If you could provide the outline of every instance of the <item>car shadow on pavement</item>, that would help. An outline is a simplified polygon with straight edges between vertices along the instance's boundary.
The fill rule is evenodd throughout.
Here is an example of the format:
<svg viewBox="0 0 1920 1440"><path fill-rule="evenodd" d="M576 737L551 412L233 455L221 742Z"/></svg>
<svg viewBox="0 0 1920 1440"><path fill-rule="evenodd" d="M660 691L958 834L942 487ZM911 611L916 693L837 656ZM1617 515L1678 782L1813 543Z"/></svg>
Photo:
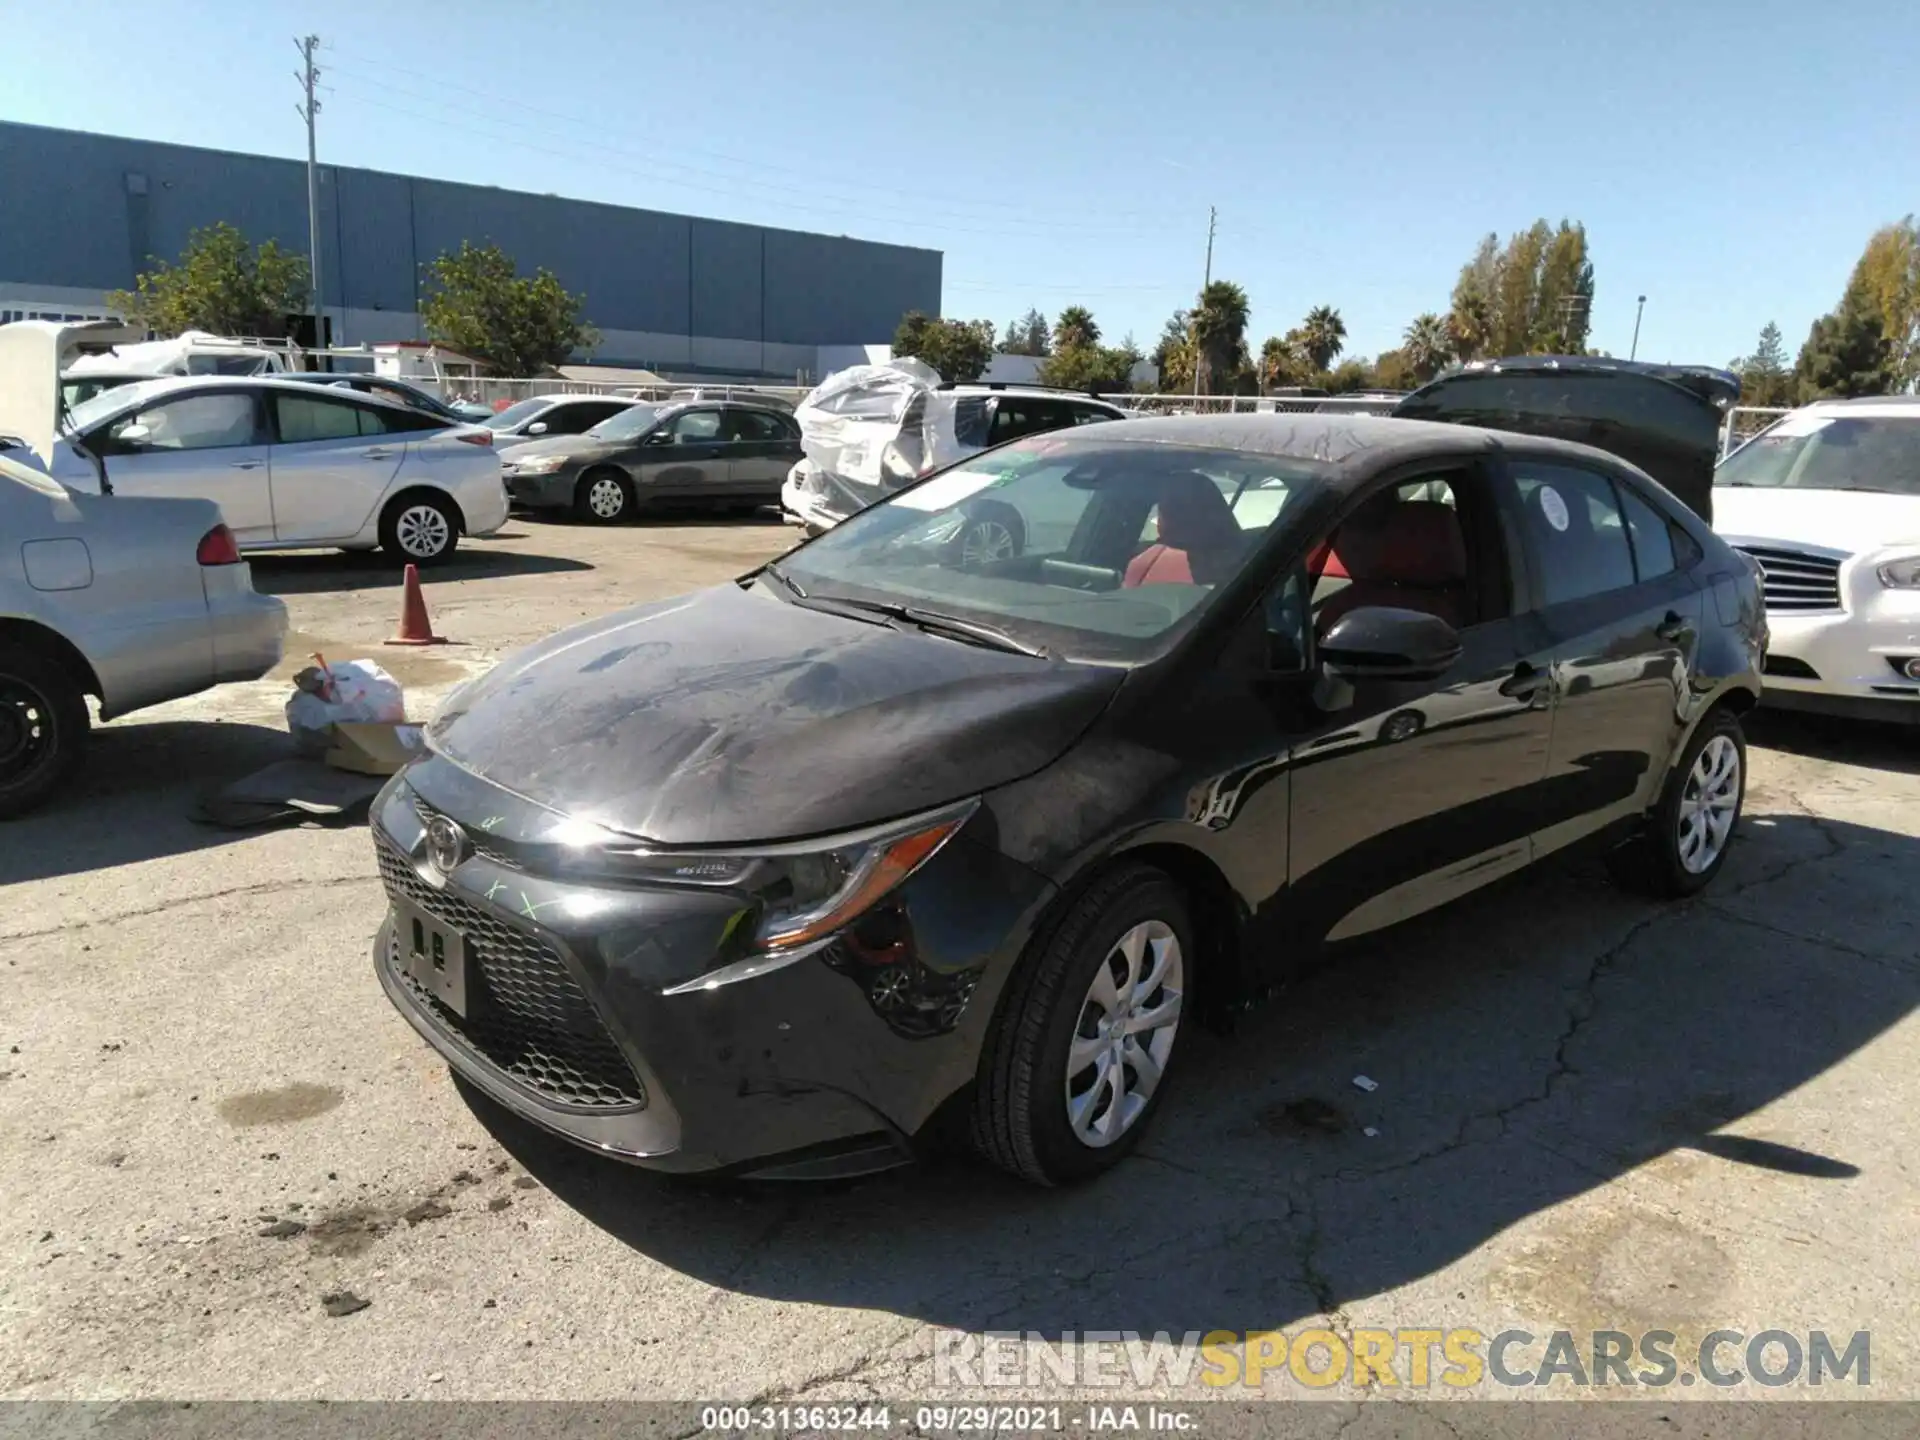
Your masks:
<svg viewBox="0 0 1920 1440"><path fill-rule="evenodd" d="M1082 1189L1036 1190L959 1157L834 1186L691 1184L587 1156L469 1093L483 1124L563 1201L643 1255L724 1289L812 1304L876 1309L963 1330L1244 1330L1288 1326L1432 1276L1534 1216L1520 1259L1507 1243L1464 1314L1504 1299L1527 1313L1603 1317L1625 1329L1703 1325L1740 1263L1740 1229L1708 1219L1755 1177L1807 1188L1805 1206L1845 1223L1850 1178L1898 1163L1853 1129L1844 1155L1754 1113L1845 1060L1920 1005L1920 968L1900 891L1920 866L1920 842L1904 835L1785 813L1752 815L1713 890L1691 902L1660 906L1623 894L1589 861L1554 863L1396 931L1348 946L1225 1038L1190 1031L1178 1080L1141 1152ZM1636 1179L1600 1207L1551 1208L1646 1166L1672 1189ZM1477 1273L1444 1283L1446 1305Z"/></svg>
<svg viewBox="0 0 1920 1440"><path fill-rule="evenodd" d="M78 874L221 846L258 832L222 828L194 822L188 814L196 798L294 753L286 730L251 724L203 721L158 721L107 726L94 731L77 777L62 791L33 813L0 827L0 886Z"/></svg>
<svg viewBox="0 0 1920 1440"><path fill-rule="evenodd" d="M249 556L255 586L260 592L282 596L300 594L400 587L404 569L379 552L314 551ZM568 557L462 546L449 561L420 570L426 586L455 581L562 572L588 571L596 568L589 562Z"/></svg>
<svg viewBox="0 0 1920 1440"><path fill-rule="evenodd" d="M1750 744L1794 753L1809 758L1906 774L1920 774L1920 724L1877 723L1764 708L1742 720Z"/></svg>

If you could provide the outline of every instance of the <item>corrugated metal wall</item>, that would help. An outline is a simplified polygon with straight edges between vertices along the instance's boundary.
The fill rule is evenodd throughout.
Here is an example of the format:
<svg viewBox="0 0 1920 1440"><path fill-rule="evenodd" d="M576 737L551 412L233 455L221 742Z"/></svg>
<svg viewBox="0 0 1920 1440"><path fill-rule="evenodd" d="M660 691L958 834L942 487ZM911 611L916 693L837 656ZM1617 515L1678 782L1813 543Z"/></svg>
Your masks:
<svg viewBox="0 0 1920 1440"><path fill-rule="evenodd" d="M464 240L498 243L525 272L544 265L586 300L587 316L599 329L805 346L887 342L905 311L940 312L942 256L939 252L343 168L322 168L322 278L328 307L357 311L412 312L419 267ZM305 166L299 162L0 122L0 280L102 290L128 287L148 256L175 259L192 229L226 219L256 242L271 238L304 255L307 243Z"/></svg>

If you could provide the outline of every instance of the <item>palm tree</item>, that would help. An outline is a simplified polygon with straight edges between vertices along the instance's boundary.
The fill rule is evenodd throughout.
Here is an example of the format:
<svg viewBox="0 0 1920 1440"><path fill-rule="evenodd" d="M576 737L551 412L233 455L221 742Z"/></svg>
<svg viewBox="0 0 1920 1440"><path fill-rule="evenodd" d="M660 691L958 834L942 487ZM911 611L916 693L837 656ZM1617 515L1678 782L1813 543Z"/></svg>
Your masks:
<svg viewBox="0 0 1920 1440"><path fill-rule="evenodd" d="M1493 327L1491 308L1484 298L1476 293L1457 296L1452 309L1445 322L1451 351L1462 361L1470 361L1483 355L1491 343Z"/></svg>
<svg viewBox="0 0 1920 1440"><path fill-rule="evenodd" d="M1436 313L1428 312L1417 316L1404 331L1402 353L1409 368L1421 384L1431 379L1452 359L1452 344L1447 325Z"/></svg>
<svg viewBox="0 0 1920 1440"><path fill-rule="evenodd" d="M1200 393L1212 393L1229 382L1236 362L1244 352L1249 303L1243 287L1228 281L1213 281L1201 292L1190 321L1193 339L1198 351L1196 382Z"/></svg>
<svg viewBox="0 0 1920 1440"><path fill-rule="evenodd" d="M1100 331L1089 310L1085 306L1074 305L1064 308L1056 322L1053 333L1053 349L1059 351L1096 345L1100 337Z"/></svg>
<svg viewBox="0 0 1920 1440"><path fill-rule="evenodd" d="M1284 384L1293 383L1299 357L1288 341L1276 336L1270 336L1262 344L1259 362L1259 379L1263 390L1270 390Z"/></svg>
<svg viewBox="0 0 1920 1440"><path fill-rule="evenodd" d="M1347 332L1342 318L1337 310L1329 306L1321 305L1309 311L1302 325L1304 351L1315 371L1326 371L1343 348Z"/></svg>

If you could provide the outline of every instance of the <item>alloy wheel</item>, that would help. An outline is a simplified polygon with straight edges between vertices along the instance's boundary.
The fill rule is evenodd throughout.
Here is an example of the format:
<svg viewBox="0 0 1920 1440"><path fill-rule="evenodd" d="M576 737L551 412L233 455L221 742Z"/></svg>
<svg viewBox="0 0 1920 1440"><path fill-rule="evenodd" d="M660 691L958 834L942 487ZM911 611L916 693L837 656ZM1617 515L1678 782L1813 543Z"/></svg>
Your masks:
<svg viewBox="0 0 1920 1440"><path fill-rule="evenodd" d="M1148 920L1132 926L1116 942L1095 970L1073 1033L1064 1081L1068 1121L1075 1136L1086 1146L1100 1149L1117 1141L1139 1121L1161 1081L1176 1035L1183 997L1183 966L1180 942L1171 928L1159 920Z"/></svg>
<svg viewBox="0 0 1920 1440"><path fill-rule="evenodd" d="M0 782L7 782L29 773L47 758L56 744L52 709L47 699L36 689L17 677L0 675Z"/></svg>
<svg viewBox="0 0 1920 1440"><path fill-rule="evenodd" d="M606 520L617 518L626 507L626 499L624 489L618 481L609 476L600 476L588 486L587 497L588 508L597 519Z"/></svg>
<svg viewBox="0 0 1920 1440"><path fill-rule="evenodd" d="M1018 551L1011 528L998 520L985 519L974 522L965 532L962 539L961 558L963 565L973 566L1012 558Z"/></svg>
<svg viewBox="0 0 1920 1440"><path fill-rule="evenodd" d="M448 548L452 539L452 529L448 518L438 507L428 504L417 504L404 509L397 518L395 533L402 551L416 559L433 559Z"/></svg>
<svg viewBox="0 0 1920 1440"><path fill-rule="evenodd" d="M1677 846L1680 865L1691 874L1701 874L1710 868L1723 852L1734 825L1742 793L1741 763L1738 747L1730 736L1718 733L1709 740L1695 760L1679 802Z"/></svg>

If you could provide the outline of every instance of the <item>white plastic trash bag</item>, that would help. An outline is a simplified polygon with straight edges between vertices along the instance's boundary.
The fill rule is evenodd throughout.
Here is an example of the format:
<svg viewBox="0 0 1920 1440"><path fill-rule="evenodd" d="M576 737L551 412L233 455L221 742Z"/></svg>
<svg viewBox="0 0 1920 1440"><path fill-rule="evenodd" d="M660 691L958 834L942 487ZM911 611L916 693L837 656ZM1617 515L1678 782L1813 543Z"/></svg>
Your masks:
<svg viewBox="0 0 1920 1440"><path fill-rule="evenodd" d="M332 726L339 723L398 723L405 719L404 693L399 682L375 663L364 659L329 665L324 663L302 669L295 677L296 691L284 706L288 729L301 753L320 754L333 744Z"/></svg>
<svg viewBox="0 0 1920 1440"><path fill-rule="evenodd" d="M857 366L831 375L795 408L805 456L818 470L862 485L894 488L936 468L959 460L980 447L961 444L956 434L956 403L951 393L942 391L940 375L921 360L905 358L878 365Z"/></svg>

